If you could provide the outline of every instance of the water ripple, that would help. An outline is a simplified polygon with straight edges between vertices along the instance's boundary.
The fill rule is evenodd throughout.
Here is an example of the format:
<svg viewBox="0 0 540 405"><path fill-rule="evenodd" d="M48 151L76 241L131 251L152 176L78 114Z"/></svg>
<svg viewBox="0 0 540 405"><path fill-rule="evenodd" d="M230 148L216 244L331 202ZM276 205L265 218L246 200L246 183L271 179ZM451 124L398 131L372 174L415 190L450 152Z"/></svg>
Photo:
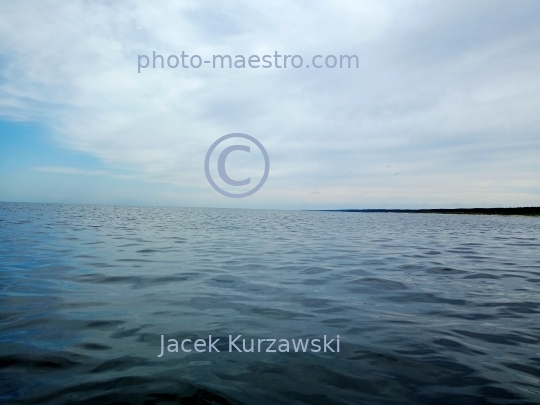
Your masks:
<svg viewBox="0 0 540 405"><path fill-rule="evenodd" d="M47 404L177 403L190 404L534 404L540 397L540 221L536 218L418 214L350 213L164 208L0 203L0 402ZM228 335L252 339L316 339L340 336L341 352L228 353ZM162 334L171 339L219 339L219 353L177 352L158 357Z"/></svg>

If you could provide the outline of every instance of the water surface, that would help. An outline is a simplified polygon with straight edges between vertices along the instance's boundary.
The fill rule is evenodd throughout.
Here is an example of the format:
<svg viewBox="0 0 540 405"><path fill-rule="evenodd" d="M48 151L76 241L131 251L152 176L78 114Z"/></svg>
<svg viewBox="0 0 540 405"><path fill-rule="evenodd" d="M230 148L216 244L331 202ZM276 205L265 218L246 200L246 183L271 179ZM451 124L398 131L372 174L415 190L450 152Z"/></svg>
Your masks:
<svg viewBox="0 0 540 405"><path fill-rule="evenodd" d="M540 403L540 219L526 217L237 210L0 203L0 401L14 403L58 404L79 403L291 404L525 404ZM253 338L315 338L340 335L340 353L310 353L168 353L158 359L161 335L179 340L215 337L226 343L229 334Z"/></svg>

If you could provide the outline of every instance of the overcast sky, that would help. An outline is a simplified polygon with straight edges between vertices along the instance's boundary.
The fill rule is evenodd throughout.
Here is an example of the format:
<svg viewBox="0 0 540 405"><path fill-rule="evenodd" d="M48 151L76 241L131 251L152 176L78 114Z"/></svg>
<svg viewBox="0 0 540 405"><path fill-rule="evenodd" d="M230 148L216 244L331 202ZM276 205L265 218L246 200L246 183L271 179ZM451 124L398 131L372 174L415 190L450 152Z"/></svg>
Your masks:
<svg viewBox="0 0 540 405"><path fill-rule="evenodd" d="M0 200L264 208L377 208L540 205L540 2L536 1L276 1L215 1L2 1L0 5ZM246 199L230 199L215 192L204 175L204 157L211 144L222 135L234 132L251 134L265 146L272 165L265 187ZM155 52L162 55L197 54L209 60L215 54L245 55L298 54L309 64L313 55L358 55L359 68L213 69L207 65L196 68L137 69L138 55ZM233 152L230 164L241 166L242 152Z"/></svg>

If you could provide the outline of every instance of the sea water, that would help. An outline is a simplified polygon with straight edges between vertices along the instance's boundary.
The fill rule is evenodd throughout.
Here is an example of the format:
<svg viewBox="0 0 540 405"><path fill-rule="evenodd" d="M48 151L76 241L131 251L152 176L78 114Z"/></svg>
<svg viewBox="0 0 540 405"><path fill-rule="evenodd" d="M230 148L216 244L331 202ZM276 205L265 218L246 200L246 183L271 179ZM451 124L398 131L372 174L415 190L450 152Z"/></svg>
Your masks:
<svg viewBox="0 0 540 405"><path fill-rule="evenodd" d="M540 218L425 214L326 212L0 203L0 402L48 404L94 403L279 404L540 404ZM311 341L339 336L339 352L334 339L330 350L312 350ZM262 339L259 350L243 351L242 340L246 348ZM305 351L291 344L300 340L310 342ZM289 341L289 350L278 350L280 340ZM239 336L236 349L229 351L230 340ZM209 352L208 337L219 340Z"/></svg>

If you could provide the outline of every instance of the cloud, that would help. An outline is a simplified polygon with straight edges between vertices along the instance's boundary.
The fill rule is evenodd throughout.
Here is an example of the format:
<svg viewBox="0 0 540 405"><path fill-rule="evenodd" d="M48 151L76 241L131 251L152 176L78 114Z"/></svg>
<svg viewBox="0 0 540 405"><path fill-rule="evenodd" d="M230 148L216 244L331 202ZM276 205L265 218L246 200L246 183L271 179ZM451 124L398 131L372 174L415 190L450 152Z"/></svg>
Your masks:
<svg viewBox="0 0 540 405"><path fill-rule="evenodd" d="M139 176L131 174L125 174L117 173L105 170L93 170L83 169L75 167L53 166L38 166L31 169L36 172L47 173L51 173L73 175L96 176L100 176L128 180L142 180Z"/></svg>
<svg viewBox="0 0 540 405"><path fill-rule="evenodd" d="M51 173L68 174L82 175L103 176L108 176L112 175L108 172L103 170L86 170L77 168L69 167L45 166L37 167L32 170L39 172Z"/></svg>
<svg viewBox="0 0 540 405"><path fill-rule="evenodd" d="M207 149L219 136L232 132L250 133L263 143L271 156L272 168L265 195L274 195L286 205L288 201L312 203L312 190L317 189L329 204L361 204L439 202L451 199L465 203L514 204L517 184L523 187L519 194L523 205L538 198L540 155L540 82L537 71L540 60L539 2L521 2L519 7L506 2L485 1L440 3L379 1L309 2L186 1L174 2L67 2L53 1L32 2L22 1L0 4L0 118L45 122L60 145L97 156L112 170L127 170L147 181L169 183L173 191L209 188L201 166ZM155 52L166 56L183 52L208 56L215 54L298 54L303 56L352 54L359 55L359 69L147 69L137 74L137 55ZM399 176L388 176L389 165Z"/></svg>

